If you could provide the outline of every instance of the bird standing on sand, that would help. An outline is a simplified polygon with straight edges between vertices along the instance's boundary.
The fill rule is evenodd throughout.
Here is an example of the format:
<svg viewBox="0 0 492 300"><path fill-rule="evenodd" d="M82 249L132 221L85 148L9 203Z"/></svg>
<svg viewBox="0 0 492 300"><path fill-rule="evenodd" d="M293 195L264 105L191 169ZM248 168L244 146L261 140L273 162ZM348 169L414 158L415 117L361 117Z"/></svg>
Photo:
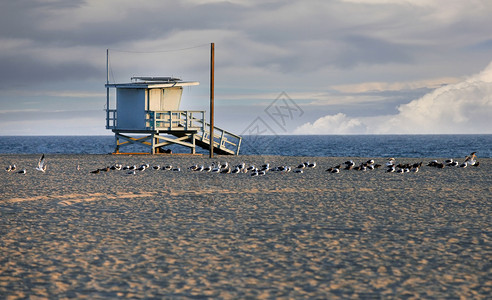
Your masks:
<svg viewBox="0 0 492 300"><path fill-rule="evenodd" d="M12 172L16 170L16 166L14 163L13 165L9 165L6 169L7 172Z"/></svg>

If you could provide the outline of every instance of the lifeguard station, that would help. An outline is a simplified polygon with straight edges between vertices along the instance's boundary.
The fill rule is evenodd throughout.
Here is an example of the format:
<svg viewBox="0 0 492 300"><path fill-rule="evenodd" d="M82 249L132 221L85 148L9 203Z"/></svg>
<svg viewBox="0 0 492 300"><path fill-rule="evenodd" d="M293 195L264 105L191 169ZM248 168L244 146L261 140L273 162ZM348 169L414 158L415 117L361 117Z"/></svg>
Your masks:
<svg viewBox="0 0 492 300"><path fill-rule="evenodd" d="M107 91L106 128L112 130L115 134L116 145L114 153L123 153L120 148L133 144L141 144L150 149L149 154L165 153L164 147L173 144L189 147L191 154L196 154L196 145L208 150L212 139L214 153L224 155L238 155L242 138L239 136L214 126L213 133L214 137L210 138L210 126L205 119L205 111L191 110L180 110L181 97L185 86L194 86L200 83L195 81L183 81L179 78L167 77L132 77L130 83L122 83L106 84ZM109 88L116 88L116 96L115 107L110 107L109 94Z"/></svg>

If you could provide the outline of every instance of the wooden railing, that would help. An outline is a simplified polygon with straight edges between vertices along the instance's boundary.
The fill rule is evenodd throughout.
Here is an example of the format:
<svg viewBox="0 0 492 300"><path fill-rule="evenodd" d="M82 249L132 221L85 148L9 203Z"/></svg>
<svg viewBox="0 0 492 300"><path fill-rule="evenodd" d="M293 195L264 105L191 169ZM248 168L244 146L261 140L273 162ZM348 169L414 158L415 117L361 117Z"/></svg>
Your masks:
<svg viewBox="0 0 492 300"><path fill-rule="evenodd" d="M231 152L234 152L235 155L238 155L242 139L243 138L239 136L215 126L214 127L214 136L213 140L214 144L214 147L221 149L225 149ZM204 129L197 134L197 139L209 145L210 145L210 123L205 123Z"/></svg>
<svg viewBox="0 0 492 300"><path fill-rule="evenodd" d="M106 112L106 129L115 129L117 126L117 110L115 109L107 109Z"/></svg>
<svg viewBox="0 0 492 300"><path fill-rule="evenodd" d="M203 130L203 125L204 115L205 111L146 111L146 118L145 122L146 126L146 129L152 130L173 131L190 131Z"/></svg>
<svg viewBox="0 0 492 300"><path fill-rule="evenodd" d="M171 132L188 131L192 131L196 132L195 137L197 141L210 145L210 124L205 122L205 111L145 111L145 130L154 131ZM213 139L214 147L223 150L228 153L238 155L242 139L241 137L232 133L215 126ZM117 110L108 108L106 118L106 129L124 129L117 126Z"/></svg>

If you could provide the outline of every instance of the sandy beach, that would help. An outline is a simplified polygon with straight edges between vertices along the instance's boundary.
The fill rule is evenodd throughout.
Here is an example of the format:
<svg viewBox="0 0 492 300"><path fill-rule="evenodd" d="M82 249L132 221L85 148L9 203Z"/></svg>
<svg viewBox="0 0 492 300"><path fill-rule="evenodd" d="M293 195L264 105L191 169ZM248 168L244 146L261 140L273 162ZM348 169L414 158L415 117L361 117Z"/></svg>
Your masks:
<svg viewBox="0 0 492 300"><path fill-rule="evenodd" d="M26 168L27 174L0 171L0 299L32 298L156 298L270 299L274 298L311 299L315 298L484 299L492 297L492 159L478 159L480 166L435 168L423 166L418 173L387 173L385 168L368 171L342 170L337 175L324 171L349 159L359 163L370 158L247 156L209 158L205 156L79 155L46 155L47 171L43 173L34 170L40 155L13 155L1 154L0 167L16 164L18 170ZM287 165L294 167L305 161L316 162L316 168L305 168L304 173L268 172L263 176L252 177L248 174L218 174L190 171L188 167L195 164L208 165L214 161L276 166ZM180 172L150 169L128 176L126 171L112 170L93 175L89 172L117 163L128 165L170 165L181 168ZM396 158L397 163L428 162L436 158ZM384 164L387 158L375 158L377 163Z"/></svg>

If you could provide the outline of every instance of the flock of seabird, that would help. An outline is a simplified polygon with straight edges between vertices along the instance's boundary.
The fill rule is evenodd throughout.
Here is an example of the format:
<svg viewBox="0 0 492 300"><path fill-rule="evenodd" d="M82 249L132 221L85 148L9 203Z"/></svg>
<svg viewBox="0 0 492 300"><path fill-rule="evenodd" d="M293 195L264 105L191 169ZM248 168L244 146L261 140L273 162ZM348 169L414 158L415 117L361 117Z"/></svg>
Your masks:
<svg viewBox="0 0 492 300"><path fill-rule="evenodd" d="M253 177L266 175L269 172L273 172L286 173L290 172L297 173L304 173L304 170L316 168L316 162L308 162L301 163L295 167L284 165L274 167L267 163L257 166L253 165L247 166L244 162L233 166L226 162L215 162L209 165L201 165L195 164L186 169L193 172L216 173L227 174L248 173ZM393 173L419 172L424 162L410 163L396 163L395 158L391 158L383 165L377 163L372 159L356 164L352 159L331 167L327 168L325 172L334 173L339 173L343 170L347 170L368 171L382 168L386 168L386 172ZM95 174L112 171L125 171L127 175L135 175L140 172L148 170L160 170L176 172L180 172L182 168L170 165L161 166L159 165L150 166L149 164L135 165L129 165L115 164L90 171L90 173ZM472 152L470 155L466 156L463 162L459 162L453 159L448 159L441 162L433 160L426 164L426 166L435 168L454 167L465 168L469 166L478 167L479 163L477 160L476 152ZM39 160L35 170L45 173L47 168L44 153ZM22 174L27 174L26 168L18 170L14 163L6 167L6 171ZM80 170L79 165L76 170Z"/></svg>
<svg viewBox="0 0 492 300"><path fill-rule="evenodd" d="M376 163L373 159L357 164L353 160L349 160L341 164L326 169L327 172L334 173L340 173L340 170L352 170L365 171L379 169L384 166ZM453 159L448 159L442 162L435 160L430 161L426 166L439 168L450 167L456 167L465 168L469 166L479 167L479 163L476 159L476 152L472 152L470 155L466 156L464 161L461 163ZM391 173L405 173L412 172L417 173L422 167L423 161L412 163L398 163L397 165L395 158L389 158L387 162L384 165L386 168L386 172Z"/></svg>
<svg viewBox="0 0 492 300"><path fill-rule="evenodd" d="M109 166L103 168L99 168L89 172L93 174L98 174L101 172L107 172L113 170L121 170L126 171L126 174L131 175L136 175L138 171L139 172L140 172L144 171L148 169L161 170L159 169L165 170L176 171L180 171L182 170L178 167L174 167L170 165L167 165L161 168L161 166L159 165L154 166L151 168L149 164L143 164L137 167L136 165L131 165L124 166L121 164L116 164L109 167Z"/></svg>
<svg viewBox="0 0 492 300"><path fill-rule="evenodd" d="M35 170L45 173L46 171L47 166L45 162L45 157L43 153L39 160L37 165L35 168ZM20 174L25 174L27 173L27 169L25 168L18 170L15 164L13 164L8 166L4 169L8 172L12 172Z"/></svg>
<svg viewBox="0 0 492 300"><path fill-rule="evenodd" d="M186 169L193 172L214 173L228 174L249 173L252 177L265 175L269 172L281 172L288 173L286 172L303 173L303 168L315 168L317 163L306 162L298 165L298 167L294 169L290 166L279 166L273 167L268 163L257 166L253 165L247 166L244 162L236 165L232 165L227 162L214 162L209 165L202 165L194 164ZM178 172L182 171L180 167L174 167L171 165L162 166L158 165L151 166L148 164L143 164L139 166L135 165L124 166L120 164L116 164L114 165L96 169L89 172L93 174L98 174L102 172L107 172L111 170L125 170L127 175L135 175L139 172L142 172L148 170L161 170Z"/></svg>

